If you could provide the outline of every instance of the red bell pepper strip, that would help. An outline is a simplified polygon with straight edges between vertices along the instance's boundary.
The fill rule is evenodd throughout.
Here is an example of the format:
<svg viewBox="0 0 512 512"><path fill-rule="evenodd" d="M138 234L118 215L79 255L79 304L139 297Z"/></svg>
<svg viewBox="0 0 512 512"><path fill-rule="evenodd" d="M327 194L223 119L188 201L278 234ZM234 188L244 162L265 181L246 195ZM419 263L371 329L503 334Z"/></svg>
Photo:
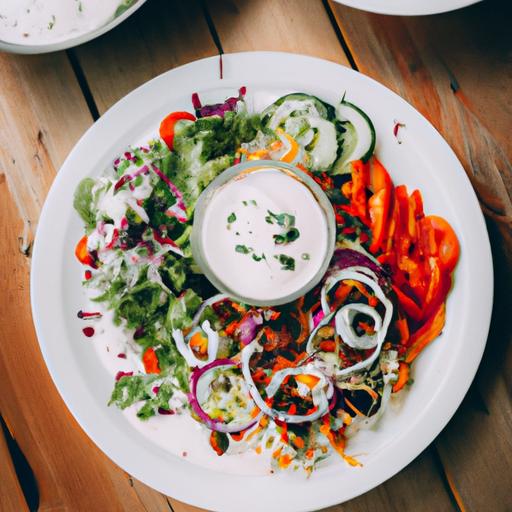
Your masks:
<svg viewBox="0 0 512 512"><path fill-rule="evenodd" d="M370 219L371 223L370 226L372 234L372 240L369 249L372 254L376 254L383 244L385 235L389 224L389 214L391 194L391 189L381 189L370 197L368 202Z"/></svg>
<svg viewBox="0 0 512 512"><path fill-rule="evenodd" d="M174 138L175 126L178 121L182 120L186 120L195 121L197 117L187 112L180 112L174 112L165 117L161 122L159 132L161 137L164 141L170 150L172 151L174 146Z"/></svg>
<svg viewBox="0 0 512 512"><path fill-rule="evenodd" d="M415 301L399 289L396 285L392 285L392 287L397 296L399 302L401 306L407 315L418 322L423 317L423 313L419 305Z"/></svg>
<svg viewBox="0 0 512 512"><path fill-rule="evenodd" d="M442 302L435 313L431 315L427 322L420 327L416 332L412 334L409 341L410 345L406 355L405 362L411 364L423 349L432 341L440 335L445 323L445 316L446 310L445 303Z"/></svg>
<svg viewBox="0 0 512 512"><path fill-rule="evenodd" d="M88 251L87 247L87 243L88 239L86 235L84 235L77 244L75 248L75 255L81 264L87 265L93 268L96 268L96 265L94 259Z"/></svg>
<svg viewBox="0 0 512 512"><path fill-rule="evenodd" d="M369 184L369 173L368 164L363 163L360 159L356 161L352 162L352 179L351 204L356 215L361 218L364 222L368 222L367 209L367 202L366 189Z"/></svg>
<svg viewBox="0 0 512 512"><path fill-rule="evenodd" d="M145 370L147 374L159 374L160 372L159 363L157 355L152 347L148 347L145 351L142 358Z"/></svg>

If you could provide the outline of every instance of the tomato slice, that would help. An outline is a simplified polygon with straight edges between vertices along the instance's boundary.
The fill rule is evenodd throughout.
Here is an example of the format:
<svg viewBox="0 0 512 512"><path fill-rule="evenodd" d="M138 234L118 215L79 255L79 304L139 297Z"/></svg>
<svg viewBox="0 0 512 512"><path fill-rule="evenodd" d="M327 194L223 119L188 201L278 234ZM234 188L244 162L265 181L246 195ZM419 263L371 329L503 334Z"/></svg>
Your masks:
<svg viewBox="0 0 512 512"><path fill-rule="evenodd" d="M174 140L175 126L178 121L182 120L186 120L195 121L197 117L187 112L177 111L179 112L174 112L165 117L161 122L159 132L161 137L164 141L170 150L172 151L174 146Z"/></svg>
<svg viewBox="0 0 512 512"><path fill-rule="evenodd" d="M460 252L460 247L458 239L452 227L444 218L434 215L430 215L424 218L424 222L428 224L433 229L436 243L437 243L437 256L438 256L442 266L446 271L451 272L455 267L459 258Z"/></svg>

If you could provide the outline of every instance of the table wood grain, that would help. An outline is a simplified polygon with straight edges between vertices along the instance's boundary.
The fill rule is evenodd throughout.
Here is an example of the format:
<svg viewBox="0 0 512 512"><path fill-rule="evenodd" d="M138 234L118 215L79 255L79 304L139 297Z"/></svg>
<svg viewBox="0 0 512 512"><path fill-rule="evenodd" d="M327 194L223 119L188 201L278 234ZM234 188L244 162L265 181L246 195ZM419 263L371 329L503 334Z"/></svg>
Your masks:
<svg viewBox="0 0 512 512"><path fill-rule="evenodd" d="M328 511L502 511L511 510L510 478L512 474L511 331L508 321L512 280L512 143L510 137L512 113L512 70L509 22L512 8L497 9L497 2L488 1L458 12L435 16L411 18L377 16L322 0L194 0L188 1L150 0L135 15L103 37L74 49L45 56L21 56L0 54L0 227L2 264L0 268L0 412L30 464L38 484L40 511L77 511L104 510L193 512L199 510L150 489L113 464L85 435L65 407L46 370L33 329L29 301L30 248L41 208L56 172L75 143L92 122L129 91L163 72L194 60L219 53L258 50L286 51L315 56L356 68L396 91L427 117L455 150L476 190L488 223L495 263L496 300L488 346L474 384L457 413L436 441L395 477L362 496ZM0 511L28 510L4 438L0 435Z"/></svg>

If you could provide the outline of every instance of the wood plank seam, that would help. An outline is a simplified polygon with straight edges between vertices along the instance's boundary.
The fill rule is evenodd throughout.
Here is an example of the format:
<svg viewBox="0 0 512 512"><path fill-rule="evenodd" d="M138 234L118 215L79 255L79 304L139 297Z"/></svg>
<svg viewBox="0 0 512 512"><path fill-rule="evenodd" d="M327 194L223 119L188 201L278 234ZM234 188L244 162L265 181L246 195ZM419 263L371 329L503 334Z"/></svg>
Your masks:
<svg viewBox="0 0 512 512"><path fill-rule="evenodd" d="M84 97L92 117L94 121L98 120L100 116L98 108L91 91L87 79L75 52L74 49L69 49L65 52L70 63L74 74Z"/></svg>
<svg viewBox="0 0 512 512"><path fill-rule="evenodd" d="M346 55L352 69L359 71L357 64L347 43L344 37L339 25L336 20L335 15L332 9L330 4L330 0L322 0L325 9L334 31L343 50Z"/></svg>

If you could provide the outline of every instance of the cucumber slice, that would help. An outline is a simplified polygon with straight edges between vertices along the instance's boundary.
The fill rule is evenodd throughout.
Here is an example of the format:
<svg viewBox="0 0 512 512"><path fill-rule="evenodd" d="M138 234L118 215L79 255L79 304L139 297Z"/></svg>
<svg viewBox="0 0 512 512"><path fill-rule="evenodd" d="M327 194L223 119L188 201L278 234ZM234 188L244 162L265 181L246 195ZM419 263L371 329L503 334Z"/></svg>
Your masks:
<svg viewBox="0 0 512 512"><path fill-rule="evenodd" d="M310 127L314 132L314 136L311 142L305 148L309 154L311 159L310 166L313 171L324 171L331 167L336 158L338 148L337 135L335 127L333 123L327 120L317 117L306 117Z"/></svg>
<svg viewBox="0 0 512 512"><path fill-rule="evenodd" d="M343 174L351 172L350 162L357 160L367 161L374 152L376 141L376 136L373 124L369 117L360 108L349 102L342 100L336 110L336 117L342 123L346 131L342 136L342 140L343 148L342 153L334 165L331 174Z"/></svg>
<svg viewBox="0 0 512 512"><path fill-rule="evenodd" d="M291 93L280 98L262 112L262 121L264 125L274 130L282 125L288 117L292 117L304 115L315 115L322 118L332 120L335 116L335 111L334 107L326 103L314 96L303 93Z"/></svg>

